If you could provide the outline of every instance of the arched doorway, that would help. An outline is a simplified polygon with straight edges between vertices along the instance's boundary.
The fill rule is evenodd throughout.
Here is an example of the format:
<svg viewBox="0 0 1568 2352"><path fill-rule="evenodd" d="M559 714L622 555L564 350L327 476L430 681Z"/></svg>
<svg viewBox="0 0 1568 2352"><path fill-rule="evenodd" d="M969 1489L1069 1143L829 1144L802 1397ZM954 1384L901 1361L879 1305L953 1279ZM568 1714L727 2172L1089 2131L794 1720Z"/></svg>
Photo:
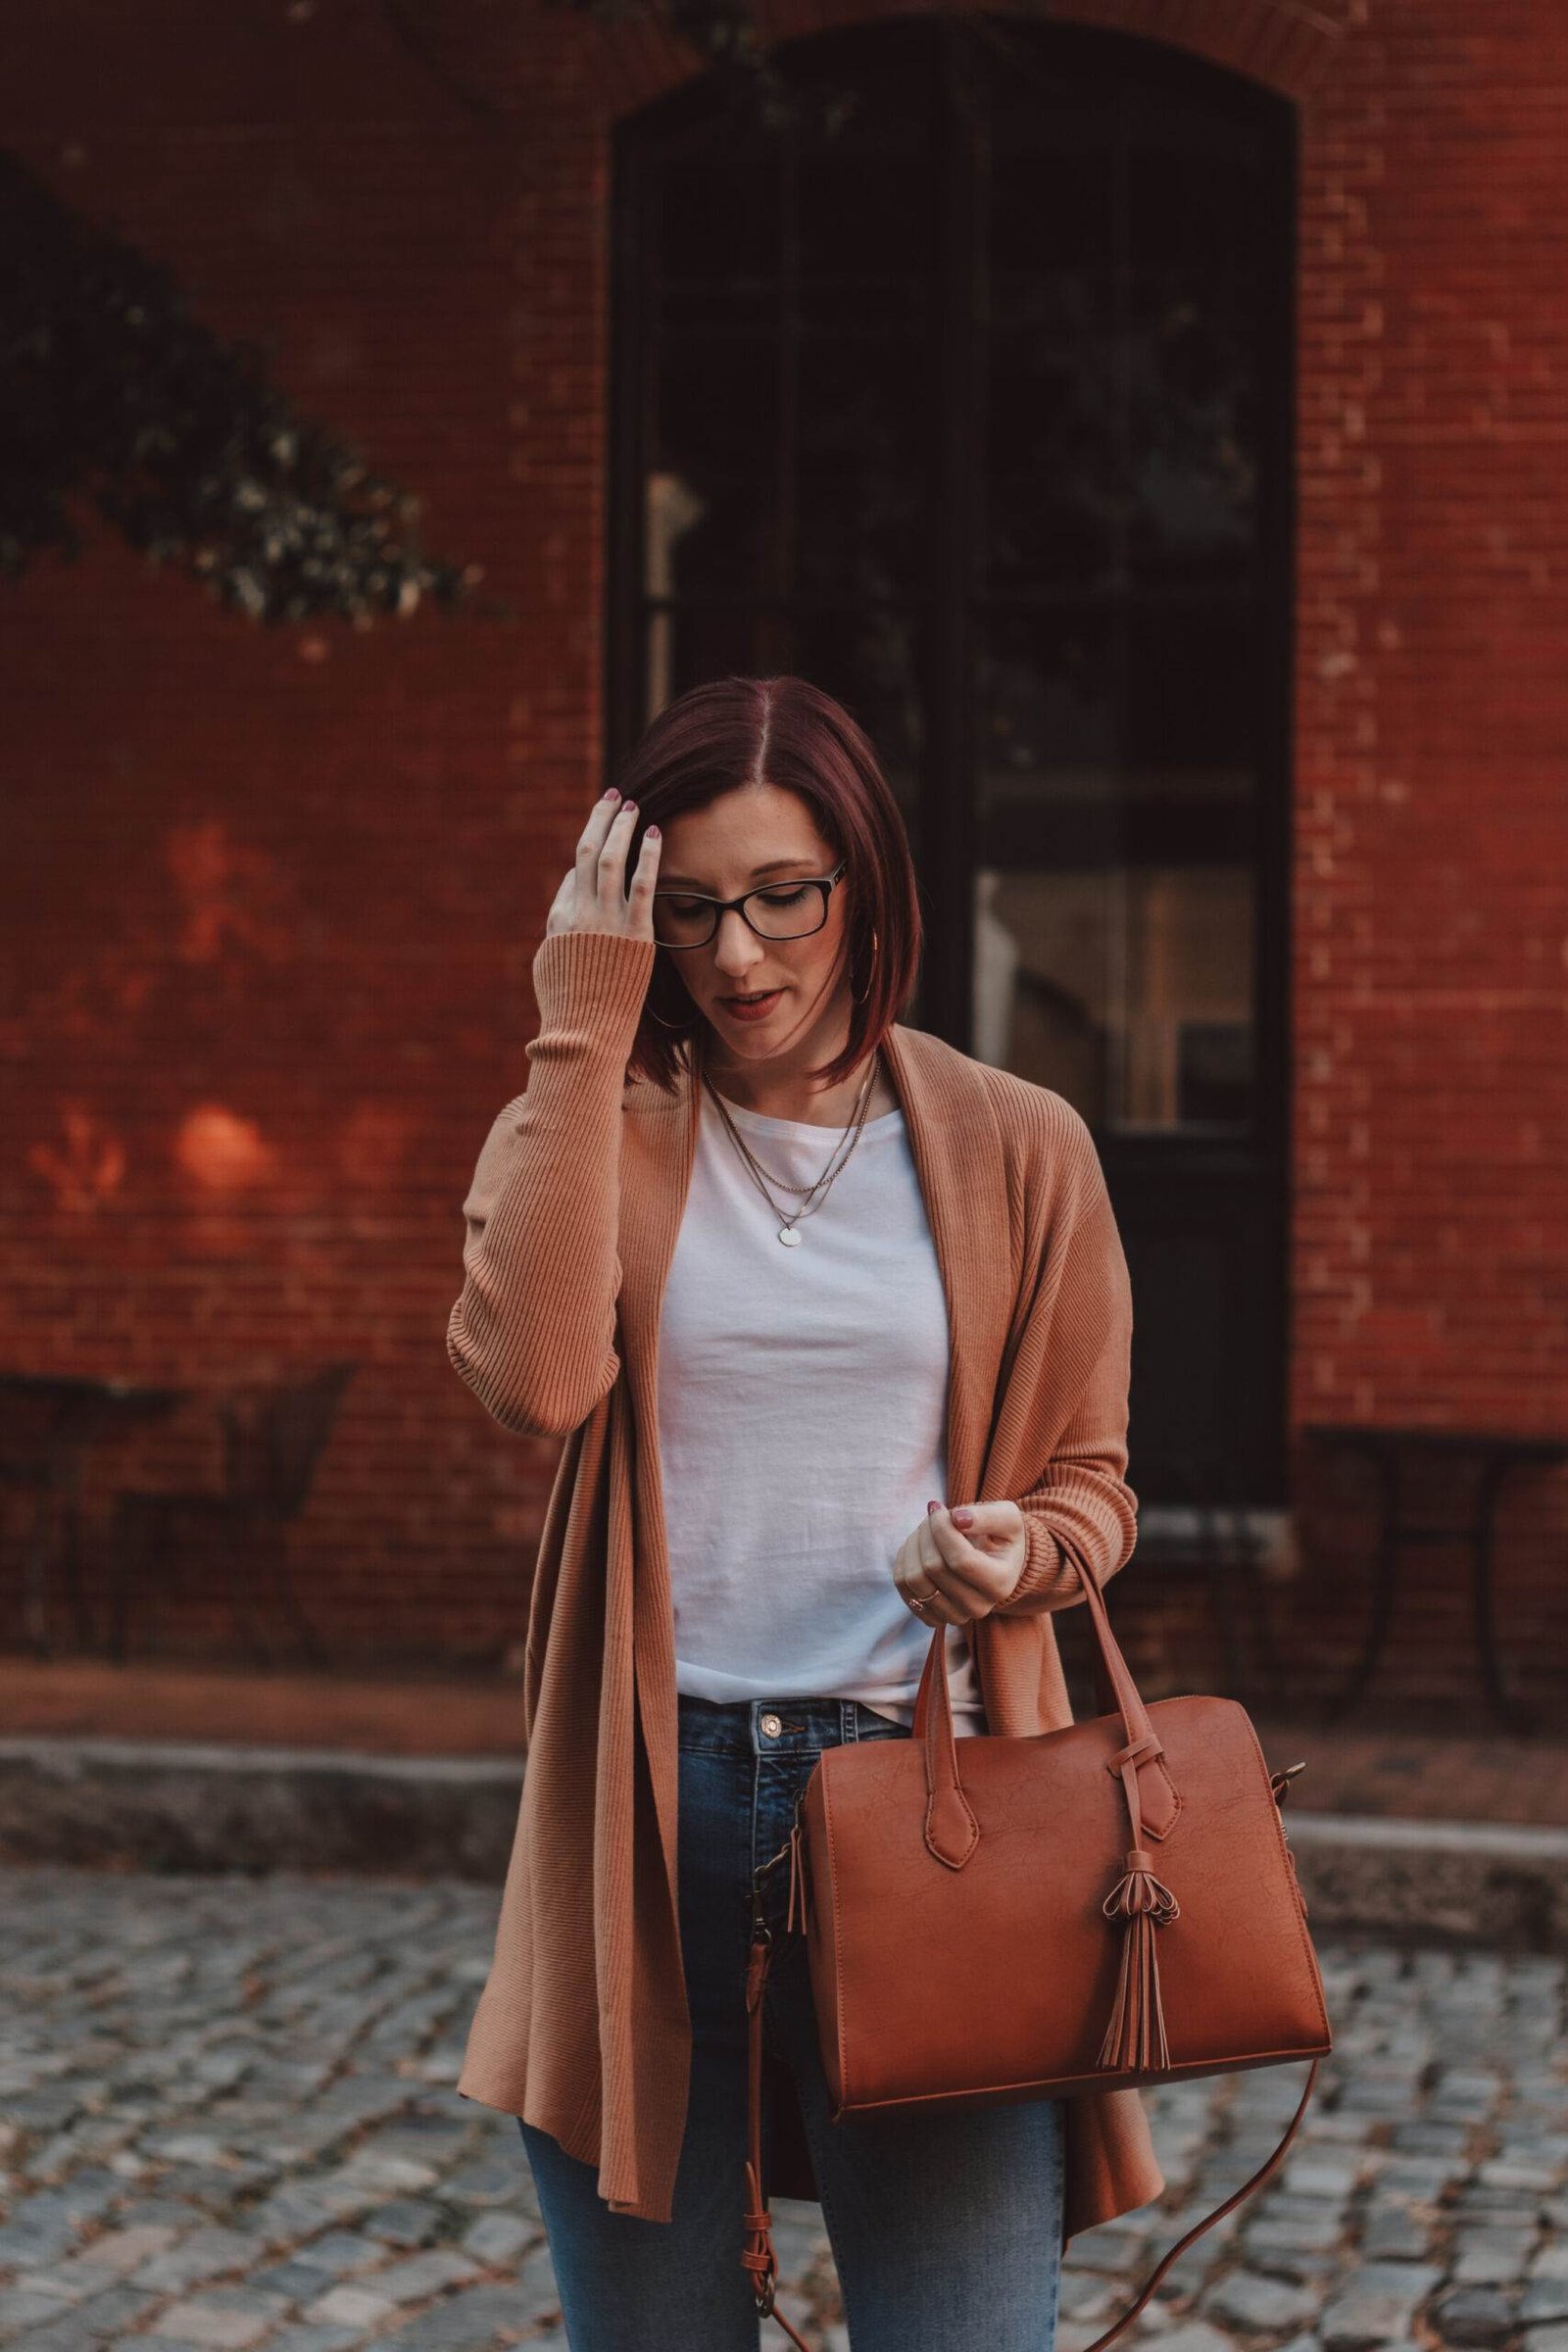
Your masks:
<svg viewBox="0 0 1568 2352"><path fill-rule="evenodd" d="M650 106L618 129L614 188L614 410L607 702L612 757L674 692L722 670L799 669L844 700L876 740L902 800L919 864L930 945L914 1021L1069 1097L1094 1128L1132 1264L1136 1305L1132 1479L1153 1500L1166 1458L1214 1463L1233 1499L1271 1504L1284 1494L1286 1152L1295 120L1283 99L1193 57L1121 35L998 17L900 19L791 43L776 59L801 106L774 125L712 75Z"/></svg>

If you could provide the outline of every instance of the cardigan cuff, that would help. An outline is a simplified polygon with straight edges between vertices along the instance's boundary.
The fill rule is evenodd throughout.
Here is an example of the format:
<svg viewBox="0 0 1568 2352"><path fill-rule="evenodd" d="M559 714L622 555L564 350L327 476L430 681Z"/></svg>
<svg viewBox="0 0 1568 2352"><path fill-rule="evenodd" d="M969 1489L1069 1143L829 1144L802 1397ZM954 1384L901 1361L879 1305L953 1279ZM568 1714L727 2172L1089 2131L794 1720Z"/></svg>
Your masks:
<svg viewBox="0 0 1568 2352"><path fill-rule="evenodd" d="M1062 1548L1039 1513L1026 1510L1023 1515L1026 1546L1024 1567L1015 1586L999 1606L1004 1613L1060 1582L1065 1561Z"/></svg>
<svg viewBox="0 0 1568 2352"><path fill-rule="evenodd" d="M534 955L532 974L543 1033L572 1030L585 1034L591 1043L630 1052L646 997L657 950L656 941L624 933L573 931L547 934Z"/></svg>

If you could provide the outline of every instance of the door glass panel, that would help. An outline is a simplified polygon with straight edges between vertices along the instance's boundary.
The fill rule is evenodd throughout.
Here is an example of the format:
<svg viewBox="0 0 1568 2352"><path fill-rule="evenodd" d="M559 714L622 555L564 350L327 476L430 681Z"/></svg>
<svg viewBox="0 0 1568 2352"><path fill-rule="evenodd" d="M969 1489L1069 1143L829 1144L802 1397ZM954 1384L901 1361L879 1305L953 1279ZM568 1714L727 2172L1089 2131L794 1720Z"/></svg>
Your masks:
<svg viewBox="0 0 1568 2352"><path fill-rule="evenodd" d="M1248 95L1188 64L1141 62L1137 45L983 19L966 27L903 20L786 44L777 61L808 104L767 125L736 119L718 81L652 109L635 137L641 334L630 357L642 495L636 607L650 713L693 682L727 671L799 671L841 699L871 735L905 811L932 926L973 918L973 974L950 964L943 1026L982 1057L1063 1092L1100 1133L1246 1132L1255 1121L1258 806L1267 729L1261 493L1269 272L1276 268L1268 137ZM940 871L924 861L921 839L942 843Z"/></svg>
<svg viewBox="0 0 1568 2352"><path fill-rule="evenodd" d="M923 408L909 399L908 387L923 366L923 347L917 336L882 330L830 336L813 333L801 341L798 369L795 497L790 504L799 529L791 569L793 585L808 597L906 598L921 555L925 529Z"/></svg>
<svg viewBox="0 0 1568 2352"><path fill-rule="evenodd" d="M673 152L661 162L656 202L647 206L642 224L650 291L656 299L656 324L709 326L720 318L736 328L772 328L781 233L781 186L775 159L750 152L735 135L716 128L704 153Z"/></svg>
<svg viewBox="0 0 1568 2352"><path fill-rule="evenodd" d="M934 285L939 240L931 154L937 38L931 26L869 28L797 46L789 67L802 108L787 125L702 124L696 92L654 111L635 148L646 326L638 352L637 434L643 457L639 613L648 716L691 684L724 672L799 672L841 700L871 736L918 852L926 724L917 606L929 561Z"/></svg>
<svg viewBox="0 0 1568 2352"><path fill-rule="evenodd" d="M1253 827L1251 778L1259 659L1253 610L1227 598L1180 601L1129 600L1123 616L1128 654L1122 740L1127 767L1126 790L1148 804L1149 822L1158 823L1161 805L1168 807L1162 850L1173 857L1200 826L1204 845L1218 843L1228 855L1251 856Z"/></svg>
<svg viewBox="0 0 1568 2352"><path fill-rule="evenodd" d="M1153 103L1146 92L1128 91L1123 112L1127 134L1123 178L1129 264L1139 274L1193 268L1212 272L1252 267L1262 219L1256 197L1266 147L1256 127L1217 103L1201 106Z"/></svg>
<svg viewBox="0 0 1568 2352"><path fill-rule="evenodd" d="M1004 612L990 615L978 660L984 756L978 780L983 814L976 880L975 1053L1066 1095L1097 1129L1125 1131L1246 1125L1251 1116L1254 824L1250 712L1256 672L1250 616L1232 610L1129 609L1100 614Z"/></svg>
<svg viewBox="0 0 1568 2352"><path fill-rule="evenodd" d="M644 646L647 708L651 716L690 685L723 674L764 674L785 664L778 659L785 650L777 616L765 608L757 608L738 601L719 600L649 607L645 612Z"/></svg>
<svg viewBox="0 0 1568 2352"><path fill-rule="evenodd" d="M1100 1133L1246 1128L1253 1117L1254 877L1258 769L1257 488L1260 368L1253 226L1259 151L1246 127L1171 93L1157 108L1132 88L1096 113L1068 116L1044 79L1022 73L995 97L984 191L988 299L982 349L984 519L978 564L985 604L971 635L976 724L973 1051L1067 1096Z"/></svg>
<svg viewBox="0 0 1568 2352"><path fill-rule="evenodd" d="M799 278L801 319L808 326L836 330L907 325L924 310L935 223L934 182L920 106L912 110L897 77L874 76L857 83L854 114L834 131L819 130L804 138L791 187L794 260Z"/></svg>
<svg viewBox="0 0 1568 2352"><path fill-rule="evenodd" d="M775 560L773 475L777 446L777 371L775 344L761 336L686 330L657 338L652 389L651 445L645 508L645 591L651 598L704 592L767 593Z"/></svg>
<svg viewBox="0 0 1568 2352"><path fill-rule="evenodd" d="M918 659L918 618L912 613L893 608L828 608L803 613L798 623L791 666L839 700L868 735L903 814L918 866L921 829L919 785L926 750L926 721Z"/></svg>
<svg viewBox="0 0 1568 2352"><path fill-rule="evenodd" d="M985 84L990 225L987 258L996 293L1012 294L1011 279L1027 289L1063 272L1108 284L1117 254L1117 117L1115 105L1015 49L995 59Z"/></svg>
<svg viewBox="0 0 1568 2352"><path fill-rule="evenodd" d="M986 364L986 526L982 541L982 575L996 591L1042 582L1069 586L1085 596L1113 576L1123 497L1123 439L1117 415L1114 321L1106 297L1082 274L1030 280L1018 273L996 287Z"/></svg>
<svg viewBox="0 0 1568 2352"><path fill-rule="evenodd" d="M906 1019L1065 1096L1096 1133L1144 1312L1133 1373L1134 1416L1146 1461L1182 1450L1270 1494L1285 1491L1279 1300L1284 1296L1282 820L1287 768L1294 112L1282 98L1175 47L1087 25L965 12L893 16L774 45L767 92L724 70L699 74L617 125L612 558L608 749L612 759L675 694L722 674L800 673L842 702L874 743L914 849L928 953ZM1195 1268L1236 1314L1195 1375L1190 1340Z"/></svg>
<svg viewBox="0 0 1568 2352"><path fill-rule="evenodd" d="M1130 289L1127 345L1130 470L1126 551L1130 581L1154 585L1216 585L1246 577L1255 549L1258 391L1252 331L1228 306L1214 282L1195 273L1185 279Z"/></svg>
<svg viewBox="0 0 1568 2352"><path fill-rule="evenodd" d="M996 609L985 614L977 638L977 780L980 818L974 890L975 948L974 1051L979 1057L1056 1089L1098 1124L1115 1096L1108 1057L1114 1041L1123 917L1122 815L1117 760L1118 645L1116 626L1107 614L1043 604L1033 609Z"/></svg>

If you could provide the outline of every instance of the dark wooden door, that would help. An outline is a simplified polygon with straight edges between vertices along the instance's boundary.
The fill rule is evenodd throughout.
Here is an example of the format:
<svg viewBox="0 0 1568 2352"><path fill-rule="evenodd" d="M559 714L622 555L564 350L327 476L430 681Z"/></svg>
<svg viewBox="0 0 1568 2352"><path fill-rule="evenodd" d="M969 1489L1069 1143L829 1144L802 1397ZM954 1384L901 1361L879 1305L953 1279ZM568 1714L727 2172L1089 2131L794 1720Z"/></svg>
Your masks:
<svg viewBox="0 0 1568 2352"><path fill-rule="evenodd" d="M614 431L606 689L613 759L672 694L721 671L798 670L843 700L874 739L904 809L921 877L929 946L912 1020L1067 1096L1093 1126L1129 1253L1136 1298L1132 1480L1153 1501L1169 1456L1220 1460L1233 1497L1264 1505L1283 1497L1286 1326L1287 1023L1295 129L1289 107L1239 77L1124 35L969 15L859 27L784 47L766 112L741 82L704 78L621 126L614 181Z"/></svg>

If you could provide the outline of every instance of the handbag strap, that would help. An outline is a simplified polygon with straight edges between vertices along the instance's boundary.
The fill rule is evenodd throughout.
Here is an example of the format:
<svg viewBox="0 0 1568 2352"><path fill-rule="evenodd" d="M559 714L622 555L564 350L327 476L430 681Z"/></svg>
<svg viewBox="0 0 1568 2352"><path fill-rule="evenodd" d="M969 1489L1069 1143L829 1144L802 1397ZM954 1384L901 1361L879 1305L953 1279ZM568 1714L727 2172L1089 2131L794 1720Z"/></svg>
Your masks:
<svg viewBox="0 0 1568 2352"><path fill-rule="evenodd" d="M760 2318L773 2317L799 2352L810 2351L775 2302L777 2264L772 2242L769 2202L763 2187L761 2157L761 2090L763 1995L771 1955L771 1934L763 1927L759 1935L754 1914L754 1938L751 1945L746 1989L748 2013L748 2156L746 2166L746 2243L741 2260L752 2276L757 2312ZM1277 2167L1297 2134L1316 2083L1320 2060L1312 2059L1296 2112L1273 2151L1251 2177L1177 2241L1149 2276L1131 2306L1084 2351L1103 2352L1144 2310L1167 2271L1199 2237L1263 2184Z"/></svg>
<svg viewBox="0 0 1568 2352"><path fill-rule="evenodd" d="M1320 2061L1313 2057L1296 2112L1273 2151L1250 2179L1186 2233L1168 2250L1142 2287L1136 2299L1114 2324L1085 2348L1085 2352L1103 2352L1143 2310L1167 2271L1198 2238L1262 2185L1279 2164L1298 2132L1315 2086Z"/></svg>
<svg viewBox="0 0 1568 2352"><path fill-rule="evenodd" d="M763 1995L771 1955L771 1934L765 1925L754 1890L753 1925L746 1984L748 2019L748 2151L746 2165L745 2244L741 2259L752 2278L757 2315L774 2318L800 2352L810 2350L775 2303L777 2262L772 2240L769 2203L763 2187L761 2148L761 2096Z"/></svg>

